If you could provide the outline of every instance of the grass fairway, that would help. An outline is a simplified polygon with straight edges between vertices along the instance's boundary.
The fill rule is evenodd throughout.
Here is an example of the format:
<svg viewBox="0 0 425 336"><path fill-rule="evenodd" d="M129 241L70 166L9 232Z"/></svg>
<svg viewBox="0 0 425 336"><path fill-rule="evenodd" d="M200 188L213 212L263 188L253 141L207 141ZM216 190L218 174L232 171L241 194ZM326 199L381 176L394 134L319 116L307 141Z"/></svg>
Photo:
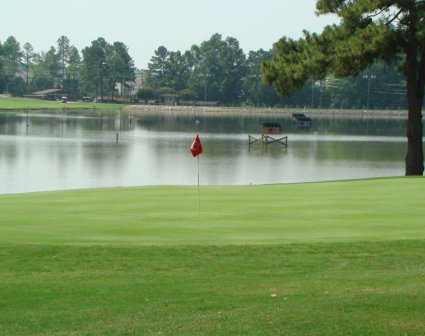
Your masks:
<svg viewBox="0 0 425 336"><path fill-rule="evenodd" d="M198 214L197 187L161 187L121 188L8 195L0 196L0 335L425 335L425 178L390 178L307 184L201 188L201 215Z"/></svg>
<svg viewBox="0 0 425 336"><path fill-rule="evenodd" d="M57 101L53 101L34 99L27 98L5 97L0 97L0 110L10 110L33 109L117 109L121 108L125 105L110 104L104 103L98 103L72 102L66 103L64 104Z"/></svg>

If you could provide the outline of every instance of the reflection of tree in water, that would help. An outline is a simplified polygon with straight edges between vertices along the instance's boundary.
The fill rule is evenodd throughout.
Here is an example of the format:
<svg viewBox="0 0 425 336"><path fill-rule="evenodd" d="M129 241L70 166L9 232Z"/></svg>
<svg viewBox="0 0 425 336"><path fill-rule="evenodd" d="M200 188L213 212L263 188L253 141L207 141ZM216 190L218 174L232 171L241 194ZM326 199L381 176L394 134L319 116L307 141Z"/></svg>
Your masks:
<svg viewBox="0 0 425 336"><path fill-rule="evenodd" d="M398 136L404 136L406 124L405 120L399 119L385 119L381 118L377 119L369 118L358 118L354 119L350 118L321 118L313 121L313 128L322 134L349 135L365 135Z"/></svg>
<svg viewBox="0 0 425 336"><path fill-rule="evenodd" d="M137 117L137 121L138 127L154 131L181 132L195 132L197 126L199 132L225 134L257 134L261 132L261 126L263 122L276 122L281 124L282 128L282 133L292 133L300 131L292 118L287 116L274 116L268 115L263 117L253 116L194 116L159 115L155 116L145 116ZM347 118L323 117L313 118L313 123L312 128L307 130L309 132L315 132L321 134L348 135L379 135L404 136L405 132L405 120L399 119ZM200 123L196 126L196 120Z"/></svg>
<svg viewBox="0 0 425 336"><path fill-rule="evenodd" d="M305 159L313 157L316 162L327 161L333 161L337 162L346 161L353 161L357 162L361 161L380 162L402 162L403 158L402 154L405 147L404 142L394 142L390 147L387 142L361 141L324 141L312 142L310 141L297 144L297 149L294 154Z"/></svg>

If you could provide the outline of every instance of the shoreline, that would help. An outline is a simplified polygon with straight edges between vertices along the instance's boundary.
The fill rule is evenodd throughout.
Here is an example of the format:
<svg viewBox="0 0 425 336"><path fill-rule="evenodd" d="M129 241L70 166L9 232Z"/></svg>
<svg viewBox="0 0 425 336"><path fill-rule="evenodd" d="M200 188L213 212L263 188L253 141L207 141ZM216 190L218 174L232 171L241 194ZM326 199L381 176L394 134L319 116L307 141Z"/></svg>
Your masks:
<svg viewBox="0 0 425 336"><path fill-rule="evenodd" d="M354 118L393 118L400 119L407 118L407 110L384 110L362 109L342 109L298 108L266 108L244 107L213 107L191 106L176 106L154 105L128 105L122 110L133 115L166 114L192 115L217 116L266 116L292 116L293 113L303 113L309 117L313 116L326 117L337 117L341 118L345 117Z"/></svg>

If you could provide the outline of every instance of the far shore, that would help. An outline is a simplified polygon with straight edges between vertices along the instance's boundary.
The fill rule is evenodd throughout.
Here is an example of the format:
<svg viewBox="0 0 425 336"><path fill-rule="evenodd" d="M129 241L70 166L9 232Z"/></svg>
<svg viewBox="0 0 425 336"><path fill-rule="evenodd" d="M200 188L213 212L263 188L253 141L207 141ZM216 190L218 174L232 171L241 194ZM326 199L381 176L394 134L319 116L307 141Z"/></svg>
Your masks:
<svg viewBox="0 0 425 336"><path fill-rule="evenodd" d="M132 105L100 103L72 102L64 104L57 101L53 101L23 98L19 98L0 95L0 112L14 111L19 110L63 110L74 109L95 110L99 109L106 110L123 110L133 116L166 114L177 115L194 115L217 116L292 116L293 113L303 113L309 117L366 118L384 118L407 119L407 110L383 109L347 109L325 108L311 108L301 107L297 108L263 107L258 108L250 106L237 107L215 106L190 106L148 105Z"/></svg>
<svg viewBox="0 0 425 336"><path fill-rule="evenodd" d="M290 116L294 113L303 113L307 116L346 117L384 118L395 118L400 119L407 118L407 110L386 110L364 109L337 109L315 108L269 108L262 107L258 108L252 107L225 107L221 106L213 107L209 106L205 107L201 106L177 106L155 105L129 105L124 108L127 113L134 115L159 114L202 115L214 116L231 115L240 115L263 116L267 115L286 116Z"/></svg>

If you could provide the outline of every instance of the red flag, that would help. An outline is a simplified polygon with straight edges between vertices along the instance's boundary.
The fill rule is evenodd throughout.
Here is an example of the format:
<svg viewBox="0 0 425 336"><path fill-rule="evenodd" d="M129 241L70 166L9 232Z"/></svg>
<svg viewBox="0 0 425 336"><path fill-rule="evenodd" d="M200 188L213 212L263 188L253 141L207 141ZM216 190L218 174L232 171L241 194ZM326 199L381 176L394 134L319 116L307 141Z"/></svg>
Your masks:
<svg viewBox="0 0 425 336"><path fill-rule="evenodd" d="M192 144L190 148L191 154L192 152L193 157L195 157L202 153L203 149L199 138L197 134L196 137Z"/></svg>

